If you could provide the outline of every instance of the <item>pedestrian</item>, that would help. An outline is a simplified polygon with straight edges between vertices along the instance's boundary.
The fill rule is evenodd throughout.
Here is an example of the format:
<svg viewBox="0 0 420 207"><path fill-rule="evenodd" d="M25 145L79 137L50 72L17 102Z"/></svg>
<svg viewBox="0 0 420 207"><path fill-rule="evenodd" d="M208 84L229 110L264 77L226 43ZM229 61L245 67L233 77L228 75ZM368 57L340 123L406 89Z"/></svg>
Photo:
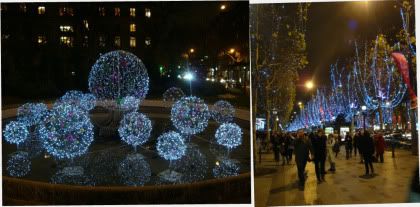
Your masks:
<svg viewBox="0 0 420 207"><path fill-rule="evenodd" d="M283 167L286 163L286 162L288 163L287 157L288 145L287 140L286 142L286 137L284 133L283 133L279 135L280 143L280 151L282 158L283 163L282 161L282 163Z"/></svg>
<svg viewBox="0 0 420 207"><path fill-rule="evenodd" d="M379 131L379 132L375 134L374 139L375 139L375 143L376 159L382 163L384 162L384 158L385 142L383 135L381 131Z"/></svg>
<svg viewBox="0 0 420 207"><path fill-rule="evenodd" d="M326 153L327 153L326 149L326 145L327 139L324 133L324 129L317 129L317 134L312 137L311 140L312 148L313 146L314 158L315 170L318 182L319 183L325 181L325 169Z"/></svg>
<svg viewBox="0 0 420 207"><path fill-rule="evenodd" d="M374 145L373 140L368 131L364 130L364 131L359 141L360 145L359 152L362 154L365 166L365 175L368 176L369 174L369 166L370 168L371 174L372 176L374 174L374 170L372 162L372 160L374 152Z"/></svg>
<svg viewBox="0 0 420 207"><path fill-rule="evenodd" d="M273 132L271 136L271 142L274 155L274 160L275 158L276 165L279 165L280 160L279 143L278 137L276 133Z"/></svg>
<svg viewBox="0 0 420 207"><path fill-rule="evenodd" d="M335 163L333 147L335 143L335 140L333 134L329 134L327 140L327 157L330 164L330 168L329 171L335 172Z"/></svg>
<svg viewBox="0 0 420 207"><path fill-rule="evenodd" d="M335 158L337 158L338 154L340 151L340 146L339 137L337 135L333 135L334 142L333 147L333 151L335 154Z"/></svg>
<svg viewBox="0 0 420 207"><path fill-rule="evenodd" d="M360 148L361 148L360 140L362 139L362 135L361 130L358 130L355 136L356 141L355 139L355 141L357 150L359 151L360 161L361 165L363 162L363 156Z"/></svg>
<svg viewBox="0 0 420 207"><path fill-rule="evenodd" d="M299 183L299 187L302 191L303 190L306 177L305 170L307 162L310 161L310 152L312 155L312 150L311 143L307 136L306 137L302 129L300 129L297 133L294 143L295 162L297 167Z"/></svg>
<svg viewBox="0 0 420 207"><path fill-rule="evenodd" d="M351 136L350 136L348 132L347 132L345 136L345 141L344 141L346 153L346 159L348 160L351 156L352 153L351 152L352 145L353 145Z"/></svg>
<svg viewBox="0 0 420 207"><path fill-rule="evenodd" d="M287 154L288 160L288 164L292 161L292 157L294 148L294 143L293 145L294 140L292 136L290 136L292 135L288 133L287 135L288 143L288 149Z"/></svg>
<svg viewBox="0 0 420 207"><path fill-rule="evenodd" d="M357 131L355 134L354 132L353 141L353 145L354 155L356 158L358 149L358 142L357 144L358 140L358 136L359 138L358 133Z"/></svg>

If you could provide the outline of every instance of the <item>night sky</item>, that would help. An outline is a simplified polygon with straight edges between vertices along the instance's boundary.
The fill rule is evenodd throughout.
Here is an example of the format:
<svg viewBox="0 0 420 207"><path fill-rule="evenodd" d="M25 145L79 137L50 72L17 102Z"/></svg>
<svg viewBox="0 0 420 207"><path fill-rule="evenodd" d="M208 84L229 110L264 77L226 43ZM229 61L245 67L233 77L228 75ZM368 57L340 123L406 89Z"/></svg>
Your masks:
<svg viewBox="0 0 420 207"><path fill-rule="evenodd" d="M396 32L402 28L402 21L400 17L399 7L394 7L396 1L389 1L367 2L340 2L312 3L309 9L309 19L307 27L306 39L307 43L309 65L300 74L300 78L297 89L297 101L307 101L310 95L303 86L304 82L312 78L317 86L328 87L330 83L329 76L329 66L339 60L345 61L352 57L354 52L354 45L351 41L356 39L359 43L374 40L378 33L383 33L390 37L395 36Z"/></svg>

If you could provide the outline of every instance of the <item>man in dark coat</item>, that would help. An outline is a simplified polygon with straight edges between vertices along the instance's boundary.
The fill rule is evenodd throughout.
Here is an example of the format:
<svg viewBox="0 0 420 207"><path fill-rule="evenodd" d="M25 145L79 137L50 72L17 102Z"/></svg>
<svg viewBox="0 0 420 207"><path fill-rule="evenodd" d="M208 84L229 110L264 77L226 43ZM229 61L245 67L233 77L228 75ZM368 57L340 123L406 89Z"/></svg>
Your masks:
<svg viewBox="0 0 420 207"><path fill-rule="evenodd" d="M310 152L311 152L312 155L312 149L310 140L306 137L303 131L304 130L299 130L297 134L297 136L294 141L294 146L295 160L297 168L299 181L299 186L302 190L305 182L305 168L308 161Z"/></svg>
<svg viewBox="0 0 420 207"><path fill-rule="evenodd" d="M326 150L326 146L327 138L324 133L323 129L318 129L317 134L311 138L311 143L313 148L315 169L318 182L319 183L326 180L324 179L325 173L325 164L327 151Z"/></svg>
<svg viewBox="0 0 420 207"><path fill-rule="evenodd" d="M365 166L365 175L369 175L369 168L370 166L371 173L373 176L374 172L372 161L372 159L374 152L374 144L373 140L368 131L364 131L363 135L361 136L359 140L360 152L362 155L364 160Z"/></svg>

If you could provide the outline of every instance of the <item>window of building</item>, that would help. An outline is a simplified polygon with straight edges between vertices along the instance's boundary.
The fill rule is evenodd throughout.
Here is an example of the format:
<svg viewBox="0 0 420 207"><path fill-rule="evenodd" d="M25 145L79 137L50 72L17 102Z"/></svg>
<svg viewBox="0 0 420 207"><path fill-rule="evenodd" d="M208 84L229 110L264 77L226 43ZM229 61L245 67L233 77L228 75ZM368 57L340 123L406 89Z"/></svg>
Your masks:
<svg viewBox="0 0 420 207"><path fill-rule="evenodd" d="M151 44L151 38L150 37L146 37L145 40L145 44L146 46L150 46Z"/></svg>
<svg viewBox="0 0 420 207"><path fill-rule="evenodd" d="M105 16L106 14L105 7L99 7L99 15L101 16Z"/></svg>
<svg viewBox="0 0 420 207"><path fill-rule="evenodd" d="M146 8L145 11L145 17L150 18L151 18L151 10L148 8Z"/></svg>
<svg viewBox="0 0 420 207"><path fill-rule="evenodd" d="M121 37L119 36L115 36L114 40L114 44L116 47L120 47L121 45Z"/></svg>
<svg viewBox="0 0 420 207"><path fill-rule="evenodd" d="M136 15L136 9L134 8L130 8L129 11L130 11L130 15L131 17L135 17Z"/></svg>
<svg viewBox="0 0 420 207"><path fill-rule="evenodd" d="M136 38L134 37L130 37L130 47L134 48L135 46L136 48Z"/></svg>
<svg viewBox="0 0 420 207"><path fill-rule="evenodd" d="M73 32L73 27L69 25L60 25L60 31L63 32Z"/></svg>
<svg viewBox="0 0 420 207"><path fill-rule="evenodd" d="M105 36L101 36L103 35L99 36L99 47L105 47L105 45L106 47Z"/></svg>
<svg viewBox="0 0 420 207"><path fill-rule="evenodd" d="M130 23L130 32L136 32L136 24L132 23L131 25Z"/></svg>
<svg viewBox="0 0 420 207"><path fill-rule="evenodd" d="M27 8L25 3L21 3L19 6L19 10L24 13L28 12L27 11Z"/></svg>
<svg viewBox="0 0 420 207"><path fill-rule="evenodd" d="M37 39L37 43L40 45L46 44L47 40L46 42L46 36L44 35L38 35Z"/></svg>
<svg viewBox="0 0 420 207"><path fill-rule="evenodd" d="M73 10L73 8L69 7L60 7L59 10L59 15L62 16L72 16L74 15Z"/></svg>
<svg viewBox="0 0 420 207"><path fill-rule="evenodd" d="M83 20L83 24L86 30L89 30L89 25L87 20Z"/></svg>
<svg viewBox="0 0 420 207"><path fill-rule="evenodd" d="M38 6L38 14L41 15L45 14L45 6Z"/></svg>
<svg viewBox="0 0 420 207"><path fill-rule="evenodd" d="M74 46L73 45L73 37L67 36L61 36L60 39L60 44L63 45L70 47Z"/></svg>
<svg viewBox="0 0 420 207"><path fill-rule="evenodd" d="M120 16L120 9L121 8L117 7L115 8L114 9L114 15L116 16Z"/></svg>
<svg viewBox="0 0 420 207"><path fill-rule="evenodd" d="M83 46L84 47L88 47L88 41L89 39L87 35L85 35L83 39L82 47Z"/></svg>

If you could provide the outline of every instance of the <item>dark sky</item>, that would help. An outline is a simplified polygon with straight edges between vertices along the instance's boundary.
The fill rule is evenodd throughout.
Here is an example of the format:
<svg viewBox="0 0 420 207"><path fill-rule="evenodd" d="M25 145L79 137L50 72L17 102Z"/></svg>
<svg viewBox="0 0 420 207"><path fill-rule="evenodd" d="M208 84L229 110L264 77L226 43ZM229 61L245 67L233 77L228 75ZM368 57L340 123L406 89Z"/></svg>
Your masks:
<svg viewBox="0 0 420 207"><path fill-rule="evenodd" d="M305 70L301 72L298 86L303 84L312 77L316 85L323 87L330 85L329 74L329 66L339 60L345 60L352 57L354 50L354 44L349 41L356 40L359 42L370 41L374 40L377 34L383 33L389 36L395 36L395 34L402 26L400 15L399 8L394 1L363 2L340 2L312 3L309 9L309 18L306 36L309 64ZM309 95L303 86L298 87L297 100L307 101Z"/></svg>

